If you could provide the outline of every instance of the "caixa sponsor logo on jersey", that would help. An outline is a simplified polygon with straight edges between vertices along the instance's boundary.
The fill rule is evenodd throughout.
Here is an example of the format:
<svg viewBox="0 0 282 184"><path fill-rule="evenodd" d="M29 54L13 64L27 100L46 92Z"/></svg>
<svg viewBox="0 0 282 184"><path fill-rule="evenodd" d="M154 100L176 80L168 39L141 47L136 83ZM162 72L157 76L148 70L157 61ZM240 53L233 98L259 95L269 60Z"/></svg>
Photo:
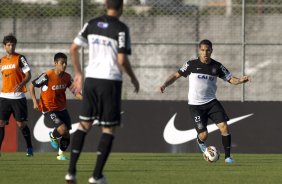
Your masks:
<svg viewBox="0 0 282 184"><path fill-rule="evenodd" d="M113 47L113 44L110 40L98 38L92 38L90 41L91 44L104 45L104 46Z"/></svg>
<svg viewBox="0 0 282 184"><path fill-rule="evenodd" d="M54 85L52 86L52 90L56 90L65 89L66 87L66 85L64 84L60 84L62 85Z"/></svg>
<svg viewBox="0 0 282 184"><path fill-rule="evenodd" d="M7 64L9 65L5 65L1 67L2 72L3 70L12 69L16 68L15 64Z"/></svg>
<svg viewBox="0 0 282 184"><path fill-rule="evenodd" d="M212 81L216 78L214 76L200 75L198 75L198 77L199 79L203 79Z"/></svg>

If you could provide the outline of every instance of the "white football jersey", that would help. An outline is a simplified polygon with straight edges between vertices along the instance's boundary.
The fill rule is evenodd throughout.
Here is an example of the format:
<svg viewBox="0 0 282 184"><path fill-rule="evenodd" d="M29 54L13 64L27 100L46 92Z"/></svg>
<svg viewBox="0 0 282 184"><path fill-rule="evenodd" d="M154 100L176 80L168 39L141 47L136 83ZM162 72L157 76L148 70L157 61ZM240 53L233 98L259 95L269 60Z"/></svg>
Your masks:
<svg viewBox="0 0 282 184"><path fill-rule="evenodd" d="M93 19L86 23L83 28L78 35L74 40L76 44L84 47L89 46L89 61L85 73L85 78L90 78L105 79L122 81L122 71L117 61L117 54L120 53L131 54L131 46L130 41L129 30L127 26L116 18L105 15L100 17Z"/></svg>
<svg viewBox="0 0 282 184"><path fill-rule="evenodd" d="M217 81L217 77L218 77L226 81L230 80L232 75L231 74L222 64L212 59L211 59L211 63L207 64L202 63L197 57L197 59L193 59L186 62L184 64L178 71L178 73L182 76L187 77L189 74L189 83L188 100L188 104L193 105L200 105L205 104L211 101L216 98L216 93L217 87L216 83Z"/></svg>

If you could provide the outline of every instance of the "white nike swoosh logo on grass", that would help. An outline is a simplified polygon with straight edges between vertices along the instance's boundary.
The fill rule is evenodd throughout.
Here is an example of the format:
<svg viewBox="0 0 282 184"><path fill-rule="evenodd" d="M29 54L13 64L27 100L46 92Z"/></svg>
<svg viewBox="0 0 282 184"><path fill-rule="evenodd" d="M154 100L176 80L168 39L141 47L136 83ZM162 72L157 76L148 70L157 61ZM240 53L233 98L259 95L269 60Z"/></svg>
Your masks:
<svg viewBox="0 0 282 184"><path fill-rule="evenodd" d="M175 124L174 126L174 121L177 114L176 112L169 121L166 126L163 133L164 140L168 143L173 145L180 144L187 142L188 142L197 138L197 133L195 129L185 130L180 130L176 129ZM253 115L253 114L254 113L242 116L235 118L231 119L226 123L229 125L244 119L249 117ZM207 128L209 133L216 131L219 128L214 124L210 124L212 125L208 125Z"/></svg>

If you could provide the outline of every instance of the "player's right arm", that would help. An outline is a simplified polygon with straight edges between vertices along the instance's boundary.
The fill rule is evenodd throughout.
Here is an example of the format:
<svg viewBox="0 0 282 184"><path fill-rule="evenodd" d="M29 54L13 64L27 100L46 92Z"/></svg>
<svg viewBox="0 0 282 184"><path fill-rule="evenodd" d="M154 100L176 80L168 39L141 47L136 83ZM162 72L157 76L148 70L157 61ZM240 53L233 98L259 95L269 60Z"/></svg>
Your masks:
<svg viewBox="0 0 282 184"><path fill-rule="evenodd" d="M165 90L165 88L174 83L177 79L181 77L182 76L178 73L180 72L177 72L169 76L166 80L160 87L160 89L159 87L161 93L163 93Z"/></svg>
<svg viewBox="0 0 282 184"><path fill-rule="evenodd" d="M35 87L39 88L48 84L48 77L46 73L42 73L42 74L32 81L29 86L29 90L33 103L33 108L36 110L40 110L39 108L39 104L37 100L35 91Z"/></svg>
<svg viewBox="0 0 282 184"><path fill-rule="evenodd" d="M79 49L82 47L87 47L88 45L88 33L89 35L88 29L89 23L87 22L79 33L75 38L72 43L70 49L70 53L71 61L73 65L74 74L75 74L73 83L70 87L71 92L75 94L75 95L81 92L82 89L83 77L80 63L79 54Z"/></svg>
<svg viewBox="0 0 282 184"><path fill-rule="evenodd" d="M32 99L33 103L33 107L35 110L39 110L39 105L36 98L35 88L33 84L31 83L30 82L29 89L30 95Z"/></svg>
<svg viewBox="0 0 282 184"><path fill-rule="evenodd" d="M83 76L81 70L80 62L79 57L79 50L81 46L73 42L70 48L70 53L71 59L73 66L74 72L75 74L73 83L70 89L72 93L77 94L81 92L82 88Z"/></svg>
<svg viewBox="0 0 282 184"><path fill-rule="evenodd" d="M190 60L188 61L186 61L180 69L175 73L169 76L166 80L159 88L160 92L163 93L164 93L166 87L167 87L172 84L178 79L182 76L185 77L186 77L191 73L190 66Z"/></svg>

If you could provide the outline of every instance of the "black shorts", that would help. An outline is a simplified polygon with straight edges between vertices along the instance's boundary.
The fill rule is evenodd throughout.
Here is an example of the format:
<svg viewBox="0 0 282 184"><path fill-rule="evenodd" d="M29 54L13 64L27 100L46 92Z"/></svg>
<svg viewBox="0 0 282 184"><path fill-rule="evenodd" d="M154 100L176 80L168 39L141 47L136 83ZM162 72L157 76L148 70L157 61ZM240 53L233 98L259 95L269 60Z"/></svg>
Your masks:
<svg viewBox="0 0 282 184"><path fill-rule="evenodd" d="M216 124L223 122L227 122L229 119L223 107L219 101L215 99L210 102L206 104L200 105L189 105L190 112L191 114L192 120L194 123L195 128L198 133L200 133L206 131L207 131L207 127L208 119L210 119Z"/></svg>
<svg viewBox="0 0 282 184"><path fill-rule="evenodd" d="M94 122L95 125L106 126L113 126L120 125L120 121L121 117L120 113L121 111L121 96L122 82L120 81L108 80L102 79L86 78L85 80L83 92L83 97L80 116L79 115L80 120L85 121Z"/></svg>
<svg viewBox="0 0 282 184"><path fill-rule="evenodd" d="M55 125L56 128L63 124L65 124L69 131L71 128L71 119L69 114L67 110L65 109L66 110L58 111L52 111L44 113L44 121L46 124L50 123L54 125Z"/></svg>
<svg viewBox="0 0 282 184"><path fill-rule="evenodd" d="M1 97L0 98L0 119L4 121L8 122L11 115L12 113L16 121L21 122L27 121L28 115L27 101L26 98L16 99L9 99Z"/></svg>

